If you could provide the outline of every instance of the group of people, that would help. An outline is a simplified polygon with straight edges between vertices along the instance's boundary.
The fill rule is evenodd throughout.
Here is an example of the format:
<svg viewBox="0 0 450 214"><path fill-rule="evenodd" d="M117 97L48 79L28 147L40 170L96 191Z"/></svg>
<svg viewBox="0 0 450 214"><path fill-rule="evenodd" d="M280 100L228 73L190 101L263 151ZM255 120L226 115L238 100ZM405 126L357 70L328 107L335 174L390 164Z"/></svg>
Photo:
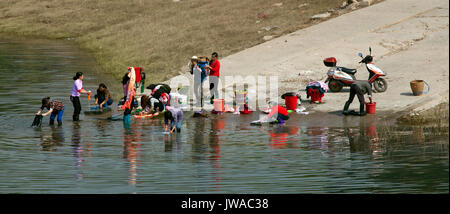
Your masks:
<svg viewBox="0 0 450 214"><path fill-rule="evenodd" d="M203 83L207 76L209 76L210 92L210 103L213 104L213 99L219 97L219 93L218 88L219 86L220 68L219 54L216 52L211 53L211 60L207 57L202 57L192 56L190 64L190 72L194 78L194 95L196 99L196 107L203 106Z"/></svg>
<svg viewBox="0 0 450 214"><path fill-rule="evenodd" d="M143 107L144 113L149 114L164 112L164 129L168 132L181 131L181 123L183 119L183 112L181 109L170 106L170 98L169 94L171 89L167 84L152 84L148 87L152 89L151 95L144 95L141 99L141 106ZM124 122L127 123L130 121L130 116L133 109L137 104L135 97L136 84L134 68L129 68L127 73L124 77L122 83L124 86L124 100L121 106L124 111ZM56 117L59 126L62 126L62 119L65 108L64 104L62 101L48 97L42 98L42 104L36 114L41 118L50 115L50 125L53 125ZM81 112L81 107L80 96L83 94L87 94L89 101L92 94L92 92L83 88L83 82L84 76L82 72L77 72L73 78L74 82L73 83L70 99L73 104L74 110L72 117L73 121L79 121L79 116ZM113 103L113 99L107 87L104 83L100 83L95 96L95 109L103 109L110 108ZM44 113L45 109L49 110Z"/></svg>
<svg viewBox="0 0 450 214"><path fill-rule="evenodd" d="M40 108L36 114L43 117L50 114L50 120L49 124L53 126L56 117L59 127L62 125L62 118L65 108L65 104L59 100L49 98L51 97L46 97L42 99L42 104ZM84 76L82 72L77 72L73 78L74 82L72 88L70 99L73 104L74 110L72 118L73 118L73 121L79 121L79 116L81 112L81 105L80 98L81 94L86 94L90 98L92 92L84 89L83 86L83 82ZM95 96L95 105L99 105L96 107L102 109L107 108L113 104L113 100L109 91L104 83L100 83ZM44 109L47 109L48 111L44 113Z"/></svg>
<svg viewBox="0 0 450 214"><path fill-rule="evenodd" d="M164 130L169 133L177 132L181 132L181 125L183 118L183 111L175 106L171 106L171 99L170 95L171 89L169 85L165 84L151 84L146 88L151 90L151 94L146 94L141 96L140 102L142 110L141 114L148 115L152 115L156 116L160 113L164 112ZM143 75L142 71L137 73L134 67L130 67L124 77L122 81L124 92L123 102L120 103L120 108L124 110L124 123L129 124L132 110L138 106L135 98L135 94L137 86L140 81L136 81L136 76Z"/></svg>
<svg viewBox="0 0 450 214"><path fill-rule="evenodd" d="M164 111L164 129L169 132L180 131L183 118L183 111L179 108L170 105L170 87L165 84L151 84L147 89L151 89L151 95L143 95L141 98L141 105L144 114L158 114ZM209 76L210 92L210 103L213 104L213 99L219 97L218 88L219 84L220 68L219 56L217 52L212 53L211 58L192 56L190 66L190 72L194 77L194 93L196 100L196 106L203 106L203 94L202 85L207 76ZM134 68L130 67L124 76L122 81L124 92L124 98L121 107L124 111L124 122L129 122L132 109L138 105L135 98L136 82L136 74ZM348 111L350 105L356 94L360 103L360 112L355 114L362 116L366 114L364 107L366 103L364 99L364 94L368 94L370 102L372 103L372 90L369 81L357 81L351 85L350 92L350 96L343 109L343 114L346 115L353 113ZM59 126L62 125L62 117L65 109L64 102L46 97L42 99L42 105L36 114L42 117L50 115L50 125L53 125L56 117ZM83 72L77 72L73 79L74 81L70 98L74 108L73 117L73 121L79 121L79 115L81 111L80 95L87 94L89 99L93 92L83 89ZM104 83L100 83L95 96L95 105L100 109L107 108L112 105L113 100L109 91ZM288 111L283 107L274 102L269 103L271 110L267 116L260 120L275 119L281 124L285 123L289 118ZM45 107L48 111L44 113Z"/></svg>
<svg viewBox="0 0 450 214"><path fill-rule="evenodd" d="M151 93L148 95L143 95L141 98L141 106L144 113L149 114L159 114L159 112L161 112L165 110L165 106L170 105L170 97L171 87L166 84L151 84L146 88L151 90Z"/></svg>
<svg viewBox="0 0 450 214"><path fill-rule="evenodd" d="M368 113L365 110L365 104L367 104L364 98L364 94L368 94L369 102L373 104L372 93L372 88L371 84L367 81L362 80L360 81L356 81L351 85L350 90L349 98L346 102L343 109L342 113L345 115L353 115L364 116ZM260 122L267 121L271 119L275 119L279 124L283 124L289 119L288 110L285 108L277 104L277 102L269 102L270 109L271 109L268 115L264 117L259 120ZM357 96L360 103L360 112L353 111L355 110L349 111L350 104L353 102L355 96Z"/></svg>

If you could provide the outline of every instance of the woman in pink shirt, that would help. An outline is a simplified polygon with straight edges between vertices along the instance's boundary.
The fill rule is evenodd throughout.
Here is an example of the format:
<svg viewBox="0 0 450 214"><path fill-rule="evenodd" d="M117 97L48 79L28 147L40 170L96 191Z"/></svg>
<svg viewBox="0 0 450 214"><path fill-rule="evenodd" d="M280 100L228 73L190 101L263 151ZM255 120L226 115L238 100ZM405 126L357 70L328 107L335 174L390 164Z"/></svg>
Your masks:
<svg viewBox="0 0 450 214"><path fill-rule="evenodd" d="M70 98L71 102L72 101L74 108L73 121L79 121L79 115L81 111L81 105L79 97L80 97L81 93L86 94L89 96L91 95L91 91L87 91L83 89L82 81L84 77L82 72L77 72L75 76L73 77L74 81Z"/></svg>

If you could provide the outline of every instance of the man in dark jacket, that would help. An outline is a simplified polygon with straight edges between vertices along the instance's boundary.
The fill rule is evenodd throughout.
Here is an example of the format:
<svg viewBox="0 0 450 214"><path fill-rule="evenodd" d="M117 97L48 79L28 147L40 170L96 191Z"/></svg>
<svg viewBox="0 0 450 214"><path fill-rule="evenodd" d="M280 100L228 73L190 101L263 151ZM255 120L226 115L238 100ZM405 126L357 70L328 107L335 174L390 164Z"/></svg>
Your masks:
<svg viewBox="0 0 450 214"><path fill-rule="evenodd" d="M372 102L372 91L370 83L367 81L362 81L357 80L351 85L350 90L350 95L348 100L345 104L343 111L344 116L349 114L349 113L348 109L354 98L356 94L360 103L360 110L359 115L362 116L366 115L366 113L364 110L365 105L364 94L368 94L370 102L371 104Z"/></svg>

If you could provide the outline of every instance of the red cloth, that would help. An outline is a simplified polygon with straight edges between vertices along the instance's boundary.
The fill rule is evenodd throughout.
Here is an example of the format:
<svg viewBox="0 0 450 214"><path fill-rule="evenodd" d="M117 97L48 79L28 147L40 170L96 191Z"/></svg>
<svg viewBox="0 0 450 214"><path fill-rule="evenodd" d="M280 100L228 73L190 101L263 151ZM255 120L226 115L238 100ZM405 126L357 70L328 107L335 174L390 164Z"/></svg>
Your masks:
<svg viewBox="0 0 450 214"><path fill-rule="evenodd" d="M136 81L135 79L136 83L139 83L141 80L141 69L143 68L139 67L134 67L135 71Z"/></svg>
<svg viewBox="0 0 450 214"><path fill-rule="evenodd" d="M170 97L167 93L162 93L159 99L162 103L167 104L169 103Z"/></svg>
<svg viewBox="0 0 450 214"><path fill-rule="evenodd" d="M131 93L128 93L127 100L125 100L125 102L121 107L123 110L128 109L132 110L131 109L131 105L133 104L131 104L133 100L133 98L135 95L135 91L133 90L131 90Z"/></svg>
<svg viewBox="0 0 450 214"><path fill-rule="evenodd" d="M288 116L288 111L286 109L279 105L275 106L274 106L270 112L268 116L268 117L272 117L275 113L281 114L286 116L287 114Z"/></svg>
<svg viewBox="0 0 450 214"><path fill-rule="evenodd" d="M322 93L320 93L319 89L315 89L309 88L307 92L307 94L310 98L311 96L311 102L319 101L317 102L321 103L321 98L325 95Z"/></svg>
<svg viewBox="0 0 450 214"><path fill-rule="evenodd" d="M296 148L296 142L289 139L289 136L297 135L298 129L297 127L285 127L281 129L275 129L273 132L272 130L268 131L270 138L270 142L269 144L271 148L275 149Z"/></svg>
<svg viewBox="0 0 450 214"><path fill-rule="evenodd" d="M210 76L215 76L219 77L220 73L220 64L219 60L216 60L212 62L210 66L211 68L210 72Z"/></svg>
<svg viewBox="0 0 450 214"><path fill-rule="evenodd" d="M240 113L243 114L250 114L252 112L249 108L247 104L244 104L244 110L240 110Z"/></svg>

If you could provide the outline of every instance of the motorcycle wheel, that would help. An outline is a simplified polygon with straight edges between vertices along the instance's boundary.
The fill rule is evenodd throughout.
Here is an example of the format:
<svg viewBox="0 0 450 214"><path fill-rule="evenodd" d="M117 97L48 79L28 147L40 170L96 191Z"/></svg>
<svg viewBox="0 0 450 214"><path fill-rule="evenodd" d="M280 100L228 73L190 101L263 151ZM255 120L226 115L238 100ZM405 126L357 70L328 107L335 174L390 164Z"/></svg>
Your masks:
<svg viewBox="0 0 450 214"><path fill-rule="evenodd" d="M375 90L380 93L383 92L385 92L387 89L387 83L385 79L381 78L378 78L374 80L373 85Z"/></svg>
<svg viewBox="0 0 450 214"><path fill-rule="evenodd" d="M330 91L334 92L338 92L342 90L343 86L339 81L333 79L328 82L328 87L330 90Z"/></svg>

